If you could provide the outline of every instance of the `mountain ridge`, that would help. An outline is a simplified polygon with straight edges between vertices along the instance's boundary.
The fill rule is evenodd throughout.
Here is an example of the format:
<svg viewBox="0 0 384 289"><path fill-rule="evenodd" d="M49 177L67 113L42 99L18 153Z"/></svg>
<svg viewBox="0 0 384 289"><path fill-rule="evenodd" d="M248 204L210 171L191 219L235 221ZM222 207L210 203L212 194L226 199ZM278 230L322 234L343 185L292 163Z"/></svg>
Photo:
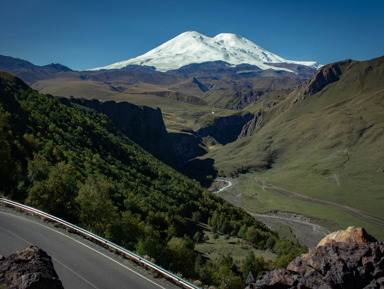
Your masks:
<svg viewBox="0 0 384 289"><path fill-rule="evenodd" d="M29 83L36 82L34 81L50 78L52 78L56 75L62 72L72 72L73 70L63 65L58 63L54 63L42 66L39 66L32 63L23 59L0 55L0 65L1 69L16 75L21 78L25 81Z"/></svg>
<svg viewBox="0 0 384 289"><path fill-rule="evenodd" d="M107 69L121 69L129 65L151 66L155 67L158 71L166 72L170 70L174 70L193 63L201 63L215 61L225 61L230 66L242 64L251 64L257 66L263 70L269 69L291 71L290 69L282 67L277 67L271 64L285 63L302 65L311 67L317 69L319 64L313 61L299 61L287 60L275 54L268 51L245 38L236 34L230 33L221 33L212 38L195 31L187 31L177 36L144 54L127 60L118 62L102 67L88 69L91 71Z"/></svg>
<svg viewBox="0 0 384 289"><path fill-rule="evenodd" d="M165 72L156 71L154 67L134 65L130 65L122 69L116 70L86 71L74 71L60 64L54 64L43 66L38 66L24 60L5 56L0 56L0 69L12 73L21 78L34 88L43 93L64 97L71 97L91 99L125 101L157 108L153 103L174 101L200 105L234 109L244 108L257 99L256 95L263 94L282 89L293 89L306 80L313 76L315 69L303 65L282 63L272 65L286 67L295 73L282 70L262 70L255 65L241 64L233 67L222 61L218 61L189 64L178 69ZM148 98L152 98L151 102L140 102L144 95Z"/></svg>

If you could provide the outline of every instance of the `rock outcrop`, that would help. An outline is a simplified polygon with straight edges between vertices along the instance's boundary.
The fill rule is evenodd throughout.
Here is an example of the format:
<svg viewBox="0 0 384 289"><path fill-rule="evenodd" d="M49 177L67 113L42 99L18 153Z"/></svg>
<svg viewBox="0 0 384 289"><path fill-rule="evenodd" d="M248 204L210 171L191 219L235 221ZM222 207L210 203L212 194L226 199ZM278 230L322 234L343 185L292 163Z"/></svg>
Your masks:
<svg viewBox="0 0 384 289"><path fill-rule="evenodd" d="M368 234L363 228L360 228L348 227L347 230L340 230L330 234L325 237L318 243L317 247L324 246L328 243L335 242L360 243L358 244L365 243L376 242L376 239Z"/></svg>
<svg viewBox="0 0 384 289"><path fill-rule="evenodd" d="M352 62L352 60L347 60L338 62L324 66L320 69L316 73L309 82L303 84L304 89L303 94L305 96L309 96L314 94L322 90L326 86L336 81L338 81L345 68L349 66Z"/></svg>
<svg viewBox="0 0 384 289"><path fill-rule="evenodd" d="M30 247L12 254L6 258L0 255L0 288L5 288L38 289L63 289L63 287L54 268L50 256L44 251L35 246L30 246Z"/></svg>
<svg viewBox="0 0 384 289"><path fill-rule="evenodd" d="M263 120L264 112L265 111L261 110L256 114L255 114L252 120L251 120L243 126L242 130L238 137L240 139L249 136L253 135L262 128L263 124Z"/></svg>
<svg viewBox="0 0 384 289"><path fill-rule="evenodd" d="M207 152L200 140L197 136L192 133L168 133L169 143L170 141L171 150L173 154L176 159L178 166L181 167L185 165L188 161L193 159L196 157L201 156L207 153Z"/></svg>
<svg viewBox="0 0 384 289"><path fill-rule="evenodd" d="M218 117L213 119L212 123L206 125L201 128L196 132L198 137L202 138L206 136L210 136L214 138L218 142L223 145L235 141L238 137L242 131L244 125L254 118L254 115L250 113L240 114L223 117Z"/></svg>
<svg viewBox="0 0 384 289"><path fill-rule="evenodd" d="M317 247L310 249L308 253L300 256L295 259L288 265L286 269L279 269L269 272L264 272L260 278L256 283L256 288L320 288L324 289L339 288L353 289L362 288L368 289L379 288L384 288L384 243L378 241L368 234L361 228L350 227L346 230L338 231L327 236L321 241Z"/></svg>
<svg viewBox="0 0 384 289"><path fill-rule="evenodd" d="M162 113L160 109L155 109L148 107L141 107L125 102L121 102L119 103L112 101L101 102L95 99L90 100L79 98L71 98L70 100L66 98L60 98L59 101L64 104L68 105L72 102L84 106L91 108L99 112L107 115L120 131L157 158L171 165L175 165L176 160L169 141L167 131L162 117Z"/></svg>

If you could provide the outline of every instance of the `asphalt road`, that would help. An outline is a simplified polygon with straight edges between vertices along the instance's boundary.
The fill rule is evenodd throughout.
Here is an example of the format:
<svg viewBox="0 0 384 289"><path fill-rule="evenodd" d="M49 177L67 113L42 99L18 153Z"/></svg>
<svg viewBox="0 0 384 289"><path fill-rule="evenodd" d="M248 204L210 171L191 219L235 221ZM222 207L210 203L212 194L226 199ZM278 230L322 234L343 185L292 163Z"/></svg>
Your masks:
<svg viewBox="0 0 384 289"><path fill-rule="evenodd" d="M35 218L18 213L12 212L12 210L0 207L0 255L8 256L14 252L21 250L30 245L35 245L44 250L51 256L56 271L65 289L111 288L115 289L124 288L133 288L137 289L148 288L177 288L176 286L162 279L156 279L143 269L138 266L134 266L128 261L115 256L104 249L76 235L73 235Z"/></svg>

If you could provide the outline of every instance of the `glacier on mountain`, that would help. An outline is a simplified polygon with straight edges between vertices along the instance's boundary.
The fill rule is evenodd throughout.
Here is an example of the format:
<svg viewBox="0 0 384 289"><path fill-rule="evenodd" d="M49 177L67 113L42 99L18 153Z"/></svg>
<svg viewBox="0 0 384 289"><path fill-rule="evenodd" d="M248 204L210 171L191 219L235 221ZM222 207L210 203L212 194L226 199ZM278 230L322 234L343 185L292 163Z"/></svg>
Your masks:
<svg viewBox="0 0 384 289"><path fill-rule="evenodd" d="M95 68L89 70L116 69L120 69L130 65L153 66L158 71L164 72L182 67L189 64L209 62L214 61L224 61L231 65L248 64L254 65L264 70L268 69L292 71L288 69L276 67L268 64L277 63L282 63L297 64L311 67L317 69L319 66L317 62L311 61L297 61L287 60L277 55L266 50L247 39L238 35L230 33L222 33L212 38L194 31L187 31L142 55L134 58L102 67Z"/></svg>

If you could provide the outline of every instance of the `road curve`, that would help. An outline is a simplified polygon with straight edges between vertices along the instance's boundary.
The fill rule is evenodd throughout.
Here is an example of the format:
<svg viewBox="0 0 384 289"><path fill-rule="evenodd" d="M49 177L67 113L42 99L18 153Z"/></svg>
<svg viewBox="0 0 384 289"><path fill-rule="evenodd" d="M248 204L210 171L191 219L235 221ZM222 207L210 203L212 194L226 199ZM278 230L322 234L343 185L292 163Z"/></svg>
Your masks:
<svg viewBox="0 0 384 289"><path fill-rule="evenodd" d="M35 245L44 250L51 256L56 271L65 288L79 289L98 288L136 288L140 289L149 288L178 288L178 287L164 280L159 280L154 278L147 272L138 266L134 266L127 261L117 257L100 247L78 236L70 234L63 230L57 229L53 225L45 223L35 218L16 213L9 209L0 206L0 255L7 256L30 245Z"/></svg>
<svg viewBox="0 0 384 289"><path fill-rule="evenodd" d="M217 178L213 181L216 182L222 182L227 183L224 186L213 192L215 194L217 194L231 187L232 185L233 187L233 183L229 180L220 178Z"/></svg>

